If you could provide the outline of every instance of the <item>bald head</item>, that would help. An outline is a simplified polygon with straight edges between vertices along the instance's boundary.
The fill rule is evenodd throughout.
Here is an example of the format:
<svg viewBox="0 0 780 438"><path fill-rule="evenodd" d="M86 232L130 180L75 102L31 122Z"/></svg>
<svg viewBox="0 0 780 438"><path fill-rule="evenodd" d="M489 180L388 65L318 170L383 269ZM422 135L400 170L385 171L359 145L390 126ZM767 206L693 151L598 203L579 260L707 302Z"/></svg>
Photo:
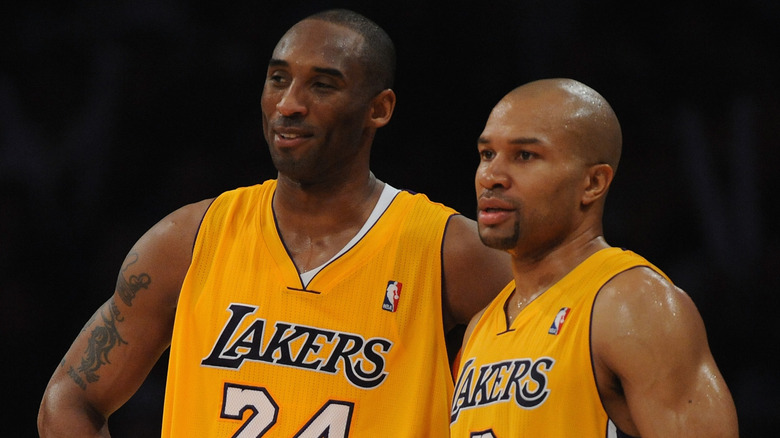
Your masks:
<svg viewBox="0 0 780 438"><path fill-rule="evenodd" d="M501 100L494 110L501 110L502 106L509 108L532 101L535 106L534 112L553 129L560 129L569 137L576 148L573 152L581 156L583 160L591 164L602 163L610 165L616 171L620 159L622 144L622 135L619 122L609 103L597 92L583 83L571 79L557 78L533 81L514 89Z"/></svg>

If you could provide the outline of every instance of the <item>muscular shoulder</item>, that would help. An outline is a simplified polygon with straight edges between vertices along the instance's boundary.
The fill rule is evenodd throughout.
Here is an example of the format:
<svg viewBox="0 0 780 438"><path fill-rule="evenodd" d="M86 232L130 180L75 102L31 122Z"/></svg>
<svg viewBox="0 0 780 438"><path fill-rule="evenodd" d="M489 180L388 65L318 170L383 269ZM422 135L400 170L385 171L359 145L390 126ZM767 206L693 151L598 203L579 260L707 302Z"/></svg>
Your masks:
<svg viewBox="0 0 780 438"><path fill-rule="evenodd" d="M606 326L611 330L632 330L642 328L644 334L649 330L665 332L679 328L676 324L671 324L690 312L697 312L689 296L659 273L648 267L635 267L619 274L604 285L597 298L594 313L594 326Z"/></svg>
<svg viewBox="0 0 780 438"><path fill-rule="evenodd" d="M208 199L184 206L174 211L155 224L139 241L136 245L140 244L149 249L171 257L170 262L177 262L179 258L190 259L195 238L205 213L213 199ZM189 260L185 260L188 265Z"/></svg>
<svg viewBox="0 0 780 438"><path fill-rule="evenodd" d="M634 348L643 349L652 345L661 346L659 340L682 333L696 333L698 330L686 331L690 328L703 328L698 312L689 296L661 275L648 267L637 267L619 274L604 285L597 298L594 308L592 325L594 347L598 352L606 354L619 347L623 351Z"/></svg>
<svg viewBox="0 0 780 438"><path fill-rule="evenodd" d="M191 261L194 242L202 219L213 199L207 199L202 201L184 206L167 215L148 230L135 244L127 256L120 278L128 278L133 275L144 275L150 279L151 286L161 294L175 303L183 280Z"/></svg>

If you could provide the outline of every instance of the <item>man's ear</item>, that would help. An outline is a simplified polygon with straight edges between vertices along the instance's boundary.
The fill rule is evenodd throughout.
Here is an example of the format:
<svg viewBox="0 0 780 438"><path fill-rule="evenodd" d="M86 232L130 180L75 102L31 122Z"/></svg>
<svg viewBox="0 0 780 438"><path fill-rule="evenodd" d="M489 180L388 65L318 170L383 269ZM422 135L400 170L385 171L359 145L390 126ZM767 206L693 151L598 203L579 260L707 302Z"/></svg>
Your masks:
<svg viewBox="0 0 780 438"><path fill-rule="evenodd" d="M369 117L369 124L377 129L388 124L392 116L396 103L396 95L392 89L385 89L378 94L372 99Z"/></svg>
<svg viewBox="0 0 780 438"><path fill-rule="evenodd" d="M610 165L602 163L590 166L586 175L585 188L582 199L582 205L589 205L600 199L605 198L614 176L614 169Z"/></svg>

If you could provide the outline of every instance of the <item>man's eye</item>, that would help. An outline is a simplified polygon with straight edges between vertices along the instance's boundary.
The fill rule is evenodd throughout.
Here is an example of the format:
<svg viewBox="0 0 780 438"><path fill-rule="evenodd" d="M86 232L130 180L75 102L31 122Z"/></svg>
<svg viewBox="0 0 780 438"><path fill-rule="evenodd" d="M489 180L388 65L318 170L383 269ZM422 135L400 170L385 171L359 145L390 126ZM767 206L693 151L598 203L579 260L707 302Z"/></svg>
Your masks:
<svg viewBox="0 0 780 438"><path fill-rule="evenodd" d="M531 159L535 155L531 152L525 151L521 151L518 155L521 160L526 161Z"/></svg>
<svg viewBox="0 0 780 438"><path fill-rule="evenodd" d="M268 76L267 81L268 82L275 84L282 84L285 82L285 78L283 75L277 74L272 74Z"/></svg>
<svg viewBox="0 0 780 438"><path fill-rule="evenodd" d="M314 85L315 88L320 89L335 89L336 87L328 83L320 82L315 82Z"/></svg>
<svg viewBox="0 0 780 438"><path fill-rule="evenodd" d="M480 151L480 158L484 160L488 160L493 158L495 156L494 155L493 151L485 150L484 151Z"/></svg>

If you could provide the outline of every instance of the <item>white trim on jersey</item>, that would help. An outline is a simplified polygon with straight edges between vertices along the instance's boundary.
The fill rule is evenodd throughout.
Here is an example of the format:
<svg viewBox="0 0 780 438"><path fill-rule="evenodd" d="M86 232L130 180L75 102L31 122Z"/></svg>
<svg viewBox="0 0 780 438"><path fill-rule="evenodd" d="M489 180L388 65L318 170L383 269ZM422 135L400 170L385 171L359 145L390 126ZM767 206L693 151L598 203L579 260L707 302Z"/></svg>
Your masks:
<svg viewBox="0 0 780 438"><path fill-rule="evenodd" d="M299 274L303 287L306 288L315 275L327 265L356 245L362 238L379 219L389 206L400 190L393 187L386 183L383 190L372 212L358 233L335 255L330 260L315 268L304 273Z"/></svg>

